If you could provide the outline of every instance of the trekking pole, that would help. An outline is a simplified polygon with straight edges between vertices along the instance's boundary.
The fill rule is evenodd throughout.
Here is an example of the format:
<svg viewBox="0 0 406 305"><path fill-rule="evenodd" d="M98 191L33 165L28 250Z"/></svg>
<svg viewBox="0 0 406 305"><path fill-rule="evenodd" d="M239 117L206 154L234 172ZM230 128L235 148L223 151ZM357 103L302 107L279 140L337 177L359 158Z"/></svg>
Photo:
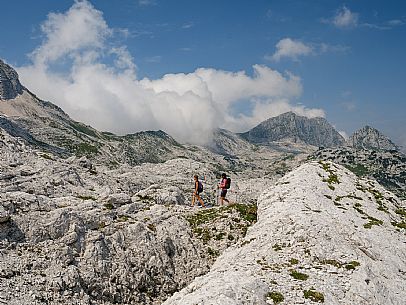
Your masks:
<svg viewBox="0 0 406 305"><path fill-rule="evenodd" d="M217 184L216 186L216 204L218 207L219 203L219 189Z"/></svg>

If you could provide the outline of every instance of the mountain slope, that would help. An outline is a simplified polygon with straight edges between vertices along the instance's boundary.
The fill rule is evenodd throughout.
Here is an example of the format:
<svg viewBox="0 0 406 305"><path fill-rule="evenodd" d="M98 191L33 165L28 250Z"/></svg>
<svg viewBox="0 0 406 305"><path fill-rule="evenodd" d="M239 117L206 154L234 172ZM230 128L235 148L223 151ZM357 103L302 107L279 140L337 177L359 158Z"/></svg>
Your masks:
<svg viewBox="0 0 406 305"><path fill-rule="evenodd" d="M351 147L339 147L337 148L329 148L318 150L312 154L311 158L319 160L329 161L343 165L359 176L372 178L379 182L383 186L401 198L406 200L406 156L397 150L376 150L355 148Z"/></svg>
<svg viewBox="0 0 406 305"><path fill-rule="evenodd" d="M196 172L208 174L206 182L214 178L207 165L188 159L180 158L157 164L147 163L135 166L122 165L119 169L108 170L102 165L95 165L85 158L72 157L63 159L33 148L20 138L12 136L0 128L0 303L9 305L46 304L84 305L95 304L134 304L153 305L160 304L171 295L188 284L197 276L207 272L219 253L244 236L247 228L255 219L256 207L239 205L204 210L190 207L190 197L193 184L191 179ZM204 199L208 200L209 190L207 186ZM250 212L248 221L244 211Z"/></svg>
<svg viewBox="0 0 406 305"><path fill-rule="evenodd" d="M271 118L261 123L249 131L239 134L245 139L253 143L265 145L275 141L286 140L302 143L315 146L331 147L332 146L341 146L344 142L344 138L323 118L309 118L297 115L292 112L288 112L275 117Z"/></svg>
<svg viewBox="0 0 406 305"><path fill-rule="evenodd" d="M369 126L365 126L359 130L354 133L347 141L347 145L360 149L384 150L399 150L399 148L388 138L376 129Z"/></svg>
<svg viewBox="0 0 406 305"><path fill-rule="evenodd" d="M23 87L19 81L18 76L15 70L5 63L0 59L0 100L12 99L16 97L21 93L22 95Z"/></svg>
<svg viewBox="0 0 406 305"><path fill-rule="evenodd" d="M21 136L33 146L46 148L50 151L65 157L71 155L86 156L94 160L113 166L120 163L126 163L132 165L139 164L143 162L162 162L180 156L184 156L189 153L171 137L162 131L147 131L124 136L118 136L111 133L103 133L82 123L74 121L59 107L49 102L42 101L20 84L17 72L11 67L0 60L0 110L2 126L8 126L7 130L13 134Z"/></svg>
<svg viewBox="0 0 406 305"><path fill-rule="evenodd" d="M164 305L197 304L213 305L218 304L255 304L262 305L275 303L283 299L288 304L303 304L311 300L335 305L372 304L403 304L406 297L404 286L406 278L405 209L400 200L373 181L362 180L341 166L330 163L319 163L314 162L304 165L288 174L274 187L264 192L258 200L258 222L250 228L244 241L223 253L212 267L209 273L196 279L193 283L167 300Z"/></svg>

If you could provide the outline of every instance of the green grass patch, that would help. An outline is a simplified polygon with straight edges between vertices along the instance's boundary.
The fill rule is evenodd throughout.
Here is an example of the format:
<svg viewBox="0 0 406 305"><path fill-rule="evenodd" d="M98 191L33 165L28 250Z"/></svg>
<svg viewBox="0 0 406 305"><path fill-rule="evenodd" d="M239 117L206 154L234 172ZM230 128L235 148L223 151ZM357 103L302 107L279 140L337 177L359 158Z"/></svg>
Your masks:
<svg viewBox="0 0 406 305"><path fill-rule="evenodd" d="M195 214L186 216L186 219L192 227L198 226L205 223L211 222L220 217L221 216L220 209L206 209L208 210L203 210L196 213Z"/></svg>
<svg viewBox="0 0 406 305"><path fill-rule="evenodd" d="M326 264L334 266L338 268L342 267L342 263L339 262L339 261L332 259L328 259L321 261L322 264Z"/></svg>
<svg viewBox="0 0 406 305"><path fill-rule="evenodd" d="M101 230L106 227L106 223L102 221L102 223L101 221L98 225L98 230Z"/></svg>
<svg viewBox="0 0 406 305"><path fill-rule="evenodd" d="M225 232L221 232L219 233L215 236L216 241L217 240L222 240L226 234Z"/></svg>
<svg viewBox="0 0 406 305"><path fill-rule="evenodd" d="M112 210L114 208L113 204L109 203L105 203L107 204L104 204L104 207L109 210Z"/></svg>
<svg viewBox="0 0 406 305"><path fill-rule="evenodd" d="M282 246L278 244L275 244L271 247L275 250L273 251L278 251L282 250Z"/></svg>
<svg viewBox="0 0 406 305"><path fill-rule="evenodd" d="M324 179L323 178L323 182L327 182L329 185L334 184L339 184L340 182L337 175L335 173L330 167L330 165L321 161L319 161L319 164L321 164L323 169L328 173L328 177Z"/></svg>
<svg viewBox="0 0 406 305"><path fill-rule="evenodd" d="M273 292L269 292L266 296L267 299L271 299L272 300L274 304L278 304L284 301L284 297L280 292L272 291Z"/></svg>
<svg viewBox="0 0 406 305"><path fill-rule="evenodd" d="M297 259L293 258L292 257L289 261L289 262L291 265L295 265L299 263L299 261Z"/></svg>
<svg viewBox="0 0 406 305"><path fill-rule="evenodd" d="M255 204L232 204L234 205L227 206L226 209L234 209L238 211L242 219L246 220L247 221L251 224L257 221L257 205Z"/></svg>
<svg viewBox="0 0 406 305"><path fill-rule="evenodd" d="M124 222L128 221L129 217L126 215L122 215L118 216L118 221L120 222Z"/></svg>
<svg viewBox="0 0 406 305"><path fill-rule="evenodd" d="M406 210L402 208L398 208L400 209L396 209L395 212L395 213L404 217L406 217Z"/></svg>
<svg viewBox="0 0 406 305"><path fill-rule="evenodd" d="M310 299L310 300L315 302L324 303L324 296L323 294L312 289L308 290L304 290L304 296L306 299Z"/></svg>
<svg viewBox="0 0 406 305"><path fill-rule="evenodd" d="M291 269L289 274L295 279L304 281L308 279L309 277L308 275L297 271L293 269Z"/></svg>
<svg viewBox="0 0 406 305"><path fill-rule="evenodd" d="M333 185L329 184L328 183L328 187L333 191L335 190L335 187Z"/></svg>
<svg viewBox="0 0 406 305"><path fill-rule="evenodd" d="M40 154L41 157L48 160L53 160L55 159L51 156L47 154Z"/></svg>
<svg viewBox="0 0 406 305"><path fill-rule="evenodd" d="M404 221L400 222L391 222L392 225L399 228L404 229L406 229L406 222Z"/></svg>
<svg viewBox="0 0 406 305"><path fill-rule="evenodd" d="M93 137L98 138L98 136L93 128L91 128L91 127L79 122L71 122L70 124L75 130Z"/></svg>
<svg viewBox="0 0 406 305"><path fill-rule="evenodd" d="M378 226L383 224L383 221L382 221L370 216L368 216L369 222L363 225L365 229L371 229L374 225Z"/></svg>
<svg viewBox="0 0 406 305"><path fill-rule="evenodd" d="M213 249L210 247L208 247L207 251L210 256L215 257L219 256L219 254L220 254L218 250Z"/></svg>
<svg viewBox="0 0 406 305"><path fill-rule="evenodd" d="M358 203L356 203L353 207L357 212L363 215L366 215L366 213L360 208L362 205Z"/></svg>
<svg viewBox="0 0 406 305"><path fill-rule="evenodd" d="M91 200L95 201L97 199L92 196L80 195L79 195L76 197L83 200Z"/></svg>
<svg viewBox="0 0 406 305"><path fill-rule="evenodd" d="M147 225L147 228L152 231L155 232L156 232L156 226L153 224L151 223Z"/></svg>
<svg viewBox="0 0 406 305"><path fill-rule="evenodd" d="M361 164L354 164L353 166L349 165L344 165L345 167L356 175L360 177L362 177L368 175L369 173L367 168Z"/></svg>
<svg viewBox="0 0 406 305"><path fill-rule="evenodd" d="M74 146L74 150L75 154L79 156L84 156L82 155L90 156L99 153L99 151L97 147L87 143L83 142L84 143L80 143Z"/></svg>
<svg viewBox="0 0 406 305"><path fill-rule="evenodd" d="M348 270L355 270L356 268L356 267L360 266L360 263L356 261L352 261L346 264L345 265L344 267Z"/></svg>

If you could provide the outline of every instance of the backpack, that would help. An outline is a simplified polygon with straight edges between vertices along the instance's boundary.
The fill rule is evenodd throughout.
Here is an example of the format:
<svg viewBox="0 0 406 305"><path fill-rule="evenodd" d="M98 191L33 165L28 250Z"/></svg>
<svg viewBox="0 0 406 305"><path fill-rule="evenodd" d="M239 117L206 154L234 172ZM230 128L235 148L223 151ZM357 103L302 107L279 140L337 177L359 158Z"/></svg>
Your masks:
<svg viewBox="0 0 406 305"><path fill-rule="evenodd" d="M199 180L198 182L198 186L197 190L199 193L203 191L203 185Z"/></svg>
<svg viewBox="0 0 406 305"><path fill-rule="evenodd" d="M230 188L231 183L231 179L229 176L226 180L225 188L228 189Z"/></svg>

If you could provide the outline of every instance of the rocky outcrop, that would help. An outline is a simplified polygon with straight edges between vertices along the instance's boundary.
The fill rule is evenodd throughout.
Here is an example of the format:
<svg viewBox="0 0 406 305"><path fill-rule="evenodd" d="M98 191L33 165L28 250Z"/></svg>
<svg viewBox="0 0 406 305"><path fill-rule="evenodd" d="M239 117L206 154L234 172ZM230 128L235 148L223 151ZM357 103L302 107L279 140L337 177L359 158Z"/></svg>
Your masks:
<svg viewBox="0 0 406 305"><path fill-rule="evenodd" d="M190 208L190 199L193 173L207 172L204 199L206 203L214 203L209 184L210 179L215 179L205 165L191 160L176 159L160 164L148 163L133 167L122 165L113 171L84 157L63 159L49 153L35 149L21 138L12 136L0 127L0 247L0 302L12 305L41 304L161 304L165 299L191 282L195 277L208 272L210 266L221 252L244 237L248 228L256 219L256 206L237 205L207 209Z"/></svg>
<svg viewBox="0 0 406 305"><path fill-rule="evenodd" d="M368 177L374 179L386 188L402 199L406 199L406 155L396 150L375 150L347 147L341 147L337 148L329 148L318 150L312 154L311 158L319 160L329 161L343 165L360 177Z"/></svg>
<svg viewBox="0 0 406 305"><path fill-rule="evenodd" d="M10 66L0 59L0 100L7 100L15 98L23 92L23 87L19 81L17 72Z"/></svg>
<svg viewBox="0 0 406 305"><path fill-rule="evenodd" d="M323 118L309 118L297 115L292 112L288 112L275 117L271 118L261 123L249 131L241 134L242 137L253 143L266 145L272 143L270 142L285 140L302 143L319 147L329 147L342 145L345 141L343 137Z"/></svg>
<svg viewBox="0 0 406 305"><path fill-rule="evenodd" d="M195 304L204 305L236 304L275 304L283 301L288 304L302 304L322 302L335 305L372 304L403 304L406 297L406 292L403 285L406 278L406 248L404 237L406 225L405 208L398 198L373 181L360 179L341 166L330 163L319 163L313 162L304 165L288 174L273 187L264 192L258 200L258 222L249 229L244 241L224 252L214 264L208 274L197 278L192 283L169 299L163 304L168 305Z"/></svg>
<svg viewBox="0 0 406 305"><path fill-rule="evenodd" d="M399 148L388 138L376 129L369 126L366 126L355 132L348 140L346 144L352 147L359 149L382 150L399 150Z"/></svg>

